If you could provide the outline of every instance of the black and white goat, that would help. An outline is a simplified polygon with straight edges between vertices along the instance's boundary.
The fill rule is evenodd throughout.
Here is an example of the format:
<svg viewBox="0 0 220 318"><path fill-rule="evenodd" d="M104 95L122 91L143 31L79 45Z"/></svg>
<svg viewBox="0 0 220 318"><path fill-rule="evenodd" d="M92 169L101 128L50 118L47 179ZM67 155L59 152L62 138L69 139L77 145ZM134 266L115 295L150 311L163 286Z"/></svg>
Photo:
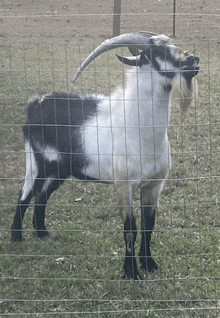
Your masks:
<svg viewBox="0 0 220 318"><path fill-rule="evenodd" d="M87 65L101 53L117 47L129 47L131 52L136 52L136 56L124 58L118 56L120 61L134 67L127 72L127 83L125 88L119 88L110 96L82 96L66 93L56 93L34 98L27 104L27 123L23 129L25 139L26 161L26 171L25 182L19 198L16 212L12 226L12 241L22 241L22 223L25 212L33 195L35 200L33 223L37 236L42 237L48 235L45 225L45 208L50 195L70 176L86 181L97 181L114 183L117 198L122 220L124 224L124 236L126 248L126 253L124 265L125 278L136 280L141 279L137 266L134 247L137 233L136 223L133 214L133 200L136 190L140 187L141 195L142 235L139 257L142 268L151 272L158 268L151 256L150 245L151 236L155 221L155 215L158 203L158 199L171 164L168 138L167 134L170 112L171 94L176 90L180 91L180 103L184 112L190 104L193 92L192 78L199 73L198 57L182 51L172 44L169 38L163 35L157 35L141 32L125 34L105 41L89 55L76 74L75 79Z"/></svg>

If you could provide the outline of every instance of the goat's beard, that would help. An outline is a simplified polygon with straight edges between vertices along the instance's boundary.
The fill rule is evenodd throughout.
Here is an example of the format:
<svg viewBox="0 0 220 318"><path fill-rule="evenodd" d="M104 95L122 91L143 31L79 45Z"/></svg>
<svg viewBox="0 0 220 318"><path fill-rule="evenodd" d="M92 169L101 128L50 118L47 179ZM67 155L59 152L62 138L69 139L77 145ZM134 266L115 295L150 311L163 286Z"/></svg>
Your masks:
<svg viewBox="0 0 220 318"><path fill-rule="evenodd" d="M190 106L197 96L197 82L195 78L192 78L192 80L190 84L190 86L189 87L184 79L180 82L176 82L174 85L172 96L172 101L175 103L179 103L180 107L180 116L181 124L183 124Z"/></svg>

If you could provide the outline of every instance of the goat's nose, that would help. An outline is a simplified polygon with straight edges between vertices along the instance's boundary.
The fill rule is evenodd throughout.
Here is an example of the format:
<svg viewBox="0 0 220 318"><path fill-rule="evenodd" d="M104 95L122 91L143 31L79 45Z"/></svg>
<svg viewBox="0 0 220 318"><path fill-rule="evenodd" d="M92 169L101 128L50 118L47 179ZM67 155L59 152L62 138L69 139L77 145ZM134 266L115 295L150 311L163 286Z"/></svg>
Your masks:
<svg viewBox="0 0 220 318"><path fill-rule="evenodd" d="M199 63L199 57L195 56L195 61L198 65Z"/></svg>
<svg viewBox="0 0 220 318"><path fill-rule="evenodd" d="M191 64L198 64L199 62L199 57L193 55L189 55L187 58L187 62L189 62Z"/></svg>

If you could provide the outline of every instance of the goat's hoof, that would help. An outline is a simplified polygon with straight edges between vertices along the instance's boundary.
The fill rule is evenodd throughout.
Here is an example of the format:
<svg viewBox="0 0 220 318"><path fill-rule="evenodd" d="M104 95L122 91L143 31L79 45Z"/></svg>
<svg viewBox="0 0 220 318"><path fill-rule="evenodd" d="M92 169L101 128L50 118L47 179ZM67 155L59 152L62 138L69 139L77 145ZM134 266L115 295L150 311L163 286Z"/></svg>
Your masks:
<svg viewBox="0 0 220 318"><path fill-rule="evenodd" d="M133 275L124 274L122 277L123 279L130 280L135 282L138 281L142 281L143 279L143 277L138 273L140 272L136 273Z"/></svg>
<svg viewBox="0 0 220 318"><path fill-rule="evenodd" d="M140 257L141 268L149 272L155 272L158 268L158 267L156 263L153 259L152 257Z"/></svg>
<svg viewBox="0 0 220 318"><path fill-rule="evenodd" d="M49 235L49 231L46 230L46 227L45 229L39 230L36 231L36 235L38 238L42 238L50 236Z"/></svg>
<svg viewBox="0 0 220 318"><path fill-rule="evenodd" d="M11 229L11 241L14 242L20 242L24 240L22 237L22 231L20 230Z"/></svg>
<svg viewBox="0 0 220 318"><path fill-rule="evenodd" d="M143 280L143 278L140 274L137 268L133 269L129 267L129 269L128 267L125 271L125 273L122 278L125 279L133 281L139 281Z"/></svg>

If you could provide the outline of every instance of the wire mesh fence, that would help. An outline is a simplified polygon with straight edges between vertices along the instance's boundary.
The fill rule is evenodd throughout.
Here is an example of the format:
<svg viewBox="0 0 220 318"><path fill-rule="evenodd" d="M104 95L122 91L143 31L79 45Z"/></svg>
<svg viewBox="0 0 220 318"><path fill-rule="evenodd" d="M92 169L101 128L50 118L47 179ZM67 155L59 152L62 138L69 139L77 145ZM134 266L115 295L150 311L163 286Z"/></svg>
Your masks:
<svg viewBox="0 0 220 318"><path fill-rule="evenodd" d="M109 1L64 2L50 1L46 4L42 1L24 1L6 1L1 4L0 21L2 28L0 34L1 65L0 74L0 105L1 109L0 128L0 225L1 255L0 262L1 282L0 317L175 317L220 317L219 216L219 138L220 134L219 111L219 70L220 66L219 39L219 4L214 1L206 3L199 0L192 2L185 1L177 2L176 15L176 37L174 41L178 46L200 57L200 72L197 78L198 90L184 123L181 122L180 110L174 99L172 106L169 133L171 147L172 167L161 196L152 242L152 254L160 268L152 274L141 270L144 280L137 283L122 279L125 248L123 236L123 226L118 210L113 185L85 182L70 178L50 198L46 212L46 222L51 237L43 239L36 238L32 225L32 202L24 218L23 231L24 241L18 244L10 241L10 231L19 193L24 183L25 169L24 141L21 128L26 122L25 105L30 97L36 94L44 95L55 91L72 92L80 94L109 95L118 86L125 84L125 67L117 61L115 53L125 56L129 55L126 48L110 51L96 59L84 72L77 82L73 84L73 77L81 63L90 52L105 39L112 36L113 4ZM122 1L121 33L143 30L172 35L172 4L168 1L153 1L149 4L142 1ZM134 199L134 213L136 217L138 231L141 227L139 192ZM135 249L140 249L141 236L139 231Z"/></svg>

